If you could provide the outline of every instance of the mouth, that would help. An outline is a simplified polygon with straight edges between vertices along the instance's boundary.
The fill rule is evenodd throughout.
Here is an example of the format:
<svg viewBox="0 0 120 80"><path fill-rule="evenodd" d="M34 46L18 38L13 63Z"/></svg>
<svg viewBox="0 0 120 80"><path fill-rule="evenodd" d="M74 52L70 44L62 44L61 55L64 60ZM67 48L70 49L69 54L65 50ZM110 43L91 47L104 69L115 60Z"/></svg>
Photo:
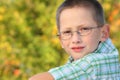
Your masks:
<svg viewBox="0 0 120 80"><path fill-rule="evenodd" d="M82 51L84 48L85 47L72 47L72 50L77 53Z"/></svg>

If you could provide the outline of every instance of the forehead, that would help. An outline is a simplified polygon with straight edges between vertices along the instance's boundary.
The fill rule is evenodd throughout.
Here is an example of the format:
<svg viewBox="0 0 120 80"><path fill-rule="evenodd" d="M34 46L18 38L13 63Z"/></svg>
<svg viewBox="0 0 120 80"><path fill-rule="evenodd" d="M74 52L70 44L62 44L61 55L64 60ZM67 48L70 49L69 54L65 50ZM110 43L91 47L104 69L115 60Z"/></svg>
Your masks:
<svg viewBox="0 0 120 80"><path fill-rule="evenodd" d="M60 19L60 29L66 28L69 27L70 28L74 26L74 27L77 26L82 25L91 26L95 24L96 24L96 23L93 17L93 14L92 10L82 7L72 7L74 8L69 8L65 9L61 12Z"/></svg>

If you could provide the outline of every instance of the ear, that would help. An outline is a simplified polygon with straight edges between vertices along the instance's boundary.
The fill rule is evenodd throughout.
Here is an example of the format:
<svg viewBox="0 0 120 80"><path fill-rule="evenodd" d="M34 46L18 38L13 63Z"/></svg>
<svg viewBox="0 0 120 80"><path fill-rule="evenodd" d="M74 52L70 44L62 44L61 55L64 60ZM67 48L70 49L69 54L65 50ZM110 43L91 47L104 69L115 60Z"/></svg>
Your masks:
<svg viewBox="0 0 120 80"><path fill-rule="evenodd" d="M102 26L101 33L101 42L103 42L107 39L109 38L110 27L109 24L106 24Z"/></svg>
<svg viewBox="0 0 120 80"><path fill-rule="evenodd" d="M63 47L64 49L62 40L59 35L59 40L62 47L62 49Z"/></svg>

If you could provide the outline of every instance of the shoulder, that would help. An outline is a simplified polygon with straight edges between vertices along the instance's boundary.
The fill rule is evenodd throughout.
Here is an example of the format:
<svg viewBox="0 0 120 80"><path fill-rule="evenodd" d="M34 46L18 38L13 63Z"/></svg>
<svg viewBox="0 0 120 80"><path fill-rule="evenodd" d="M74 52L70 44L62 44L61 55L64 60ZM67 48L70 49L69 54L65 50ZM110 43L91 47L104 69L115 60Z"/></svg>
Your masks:
<svg viewBox="0 0 120 80"><path fill-rule="evenodd" d="M101 72L107 74L103 71L105 71L109 72L109 69L106 69L110 67L109 66L109 65L113 65L109 68L111 69L114 70L112 69L116 67L114 66L118 66L118 54L115 53L111 54L105 54L93 53L88 55L87 55L84 57L78 60L71 63L68 63L62 66L54 68L49 70L50 74L56 79L70 80L75 79L77 80L90 79L96 75L96 74L100 75L98 74L102 71L104 72ZM116 71L119 70L118 67L117 67Z"/></svg>
<svg viewBox="0 0 120 80"><path fill-rule="evenodd" d="M117 51L112 52L114 53L93 53L88 55L83 58L85 60L89 62L92 66L99 65L108 64L112 64L110 63L114 64L114 62L119 64L119 56Z"/></svg>
<svg viewBox="0 0 120 80"><path fill-rule="evenodd" d="M62 66L51 69L49 71L55 79L59 79L62 80L60 79L67 80L73 80L73 79L77 80L81 80L86 79L87 80L89 76L94 75L93 66L91 65L92 59L93 58L88 57L86 57L81 59L80 59L71 63L68 63ZM87 58L88 58L90 59L88 60Z"/></svg>

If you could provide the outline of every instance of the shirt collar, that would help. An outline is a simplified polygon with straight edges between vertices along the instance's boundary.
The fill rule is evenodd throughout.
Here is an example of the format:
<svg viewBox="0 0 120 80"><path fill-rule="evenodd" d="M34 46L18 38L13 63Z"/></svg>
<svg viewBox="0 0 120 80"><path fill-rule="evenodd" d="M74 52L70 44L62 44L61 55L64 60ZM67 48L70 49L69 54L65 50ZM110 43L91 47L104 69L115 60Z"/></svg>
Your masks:
<svg viewBox="0 0 120 80"><path fill-rule="evenodd" d="M112 43L111 39L109 37L106 41L102 42L98 45L98 48L92 53L109 53L113 52L116 48L115 47Z"/></svg>

